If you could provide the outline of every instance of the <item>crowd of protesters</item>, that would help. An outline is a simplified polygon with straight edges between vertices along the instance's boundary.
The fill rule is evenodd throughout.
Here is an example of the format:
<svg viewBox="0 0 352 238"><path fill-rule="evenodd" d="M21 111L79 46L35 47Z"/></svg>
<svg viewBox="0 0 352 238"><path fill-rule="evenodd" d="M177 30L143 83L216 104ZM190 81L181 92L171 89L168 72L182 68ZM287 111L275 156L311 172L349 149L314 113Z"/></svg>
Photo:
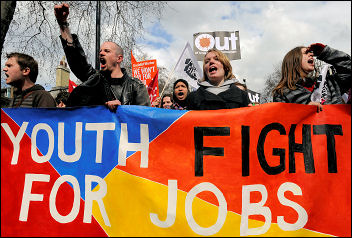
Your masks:
<svg viewBox="0 0 352 238"><path fill-rule="evenodd" d="M198 79L199 88L191 93L187 80L181 78L174 81L172 94L162 95L151 103L149 97L147 89L141 80L128 76L126 69L121 67L124 55L123 50L119 45L108 40L102 44L99 52L100 70L96 70L87 61L86 56L76 35L71 33L67 19L69 14L69 4L55 4L54 11L60 30L60 39L70 68L76 77L83 82L69 94L67 92L61 93L55 99L40 84L35 84L38 73L38 63L31 56L16 52L8 54L4 69L6 77L6 83L14 87L14 96L8 106L12 108L21 107L33 108L40 107L69 107L99 105L104 105L112 111L116 111L118 105L137 105L148 106L179 110L204 110L227 109L251 106L256 104L250 102L246 85L239 82L234 75L229 59L220 50L210 49L205 55L203 61L203 78ZM351 59L350 55L320 43L314 43L307 47L303 46L296 47L287 53L283 60L281 70L281 80L273 91L273 102L295 103L311 105L316 105L319 112L324 104L343 104L342 94L348 95L347 103L351 103ZM328 69L322 74L317 75L313 56L329 65Z"/></svg>

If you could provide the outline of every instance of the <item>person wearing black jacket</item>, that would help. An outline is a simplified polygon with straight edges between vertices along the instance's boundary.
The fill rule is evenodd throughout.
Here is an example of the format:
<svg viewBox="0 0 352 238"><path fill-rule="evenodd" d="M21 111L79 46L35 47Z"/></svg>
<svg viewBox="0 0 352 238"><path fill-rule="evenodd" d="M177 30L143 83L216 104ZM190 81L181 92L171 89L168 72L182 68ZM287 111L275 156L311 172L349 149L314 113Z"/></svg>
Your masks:
<svg viewBox="0 0 352 238"><path fill-rule="evenodd" d="M279 102L305 104L318 106L318 110L322 110L322 104L339 104L343 103L341 95L351 89L351 57L345 53L323 44L319 43L314 43L307 47L302 46L296 47L287 53L284 58L282 64L282 75L280 81L273 91L273 102ZM309 73L314 72L315 68L314 61L314 55L318 59L332 65L331 66L327 66L328 70L326 73L325 82L321 86L322 76L316 77L308 77ZM318 93L322 95L315 101L311 99L315 99L313 93Z"/></svg>
<svg viewBox="0 0 352 238"><path fill-rule="evenodd" d="M71 34L68 26L67 19L69 12L69 5L67 3L55 5L54 10L55 15L60 28L61 35L60 37L67 60L71 70L83 83L75 88L71 93L67 102L67 106L79 106L102 105L106 105L111 111L115 111L118 105L139 105L150 106L150 102L148 92L146 86L138 79L129 77L125 69L120 66L123 59L123 50L119 45L113 42L109 41L104 42L101 46L99 54L101 70L96 70L88 63L84 52L75 34Z"/></svg>
<svg viewBox="0 0 352 238"><path fill-rule="evenodd" d="M198 81L199 88L195 91L190 93L188 97L188 110L205 110L228 109L250 106L250 101L247 92L240 89L235 85L236 79L232 72L232 67L228 58L221 51L214 49L210 49L206 54L203 61L203 72L204 78L199 80Z"/></svg>
<svg viewBox="0 0 352 238"><path fill-rule="evenodd" d="M180 78L175 81L173 85L173 94L174 104L172 108L178 110L187 110L188 102L188 96L190 93L188 82L185 80Z"/></svg>

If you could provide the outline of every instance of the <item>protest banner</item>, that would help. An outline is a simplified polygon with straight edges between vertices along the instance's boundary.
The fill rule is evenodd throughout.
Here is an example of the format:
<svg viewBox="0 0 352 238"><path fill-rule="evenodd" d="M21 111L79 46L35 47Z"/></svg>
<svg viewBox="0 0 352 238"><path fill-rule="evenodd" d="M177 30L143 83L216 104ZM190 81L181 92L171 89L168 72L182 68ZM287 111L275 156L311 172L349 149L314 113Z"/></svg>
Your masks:
<svg viewBox="0 0 352 238"><path fill-rule="evenodd" d="M77 84L73 81L69 79L68 91L70 94L73 90L73 89L77 87Z"/></svg>
<svg viewBox="0 0 352 238"><path fill-rule="evenodd" d="M149 84L147 89L148 91L150 102L153 102L158 96L159 98L159 90L158 77L159 73L158 75L159 70L157 70L157 72L154 76L154 77Z"/></svg>
<svg viewBox="0 0 352 238"><path fill-rule="evenodd" d="M53 108L44 109L6 108L1 109L1 236L184 236L246 236L250 235L279 236L351 236L351 105L324 105L322 112L317 113L316 106L308 105L277 103L268 103L253 107L207 111L174 110L139 106L119 106L116 113L108 111L104 106L59 109Z"/></svg>
<svg viewBox="0 0 352 238"><path fill-rule="evenodd" d="M247 92L251 103L260 103L260 96L261 94L257 92L247 89Z"/></svg>
<svg viewBox="0 0 352 238"><path fill-rule="evenodd" d="M148 88L148 86L154 77L157 72L157 64L156 60L149 60L137 62L134 57L131 50L132 75L132 77L134 77L140 79Z"/></svg>
<svg viewBox="0 0 352 238"><path fill-rule="evenodd" d="M179 59L175 66L174 71L176 75L180 78L185 79L193 90L197 89L200 86L197 84L197 80L201 79L203 76L203 72L198 63L194 55L194 53L189 43L187 42L185 47L182 52Z"/></svg>
<svg viewBox="0 0 352 238"><path fill-rule="evenodd" d="M217 31L213 32L201 32L193 34L194 52L196 59L202 61L207 51L214 48L224 53L230 60L234 60L241 59L240 44L239 35L239 31L233 31L235 32L227 31Z"/></svg>

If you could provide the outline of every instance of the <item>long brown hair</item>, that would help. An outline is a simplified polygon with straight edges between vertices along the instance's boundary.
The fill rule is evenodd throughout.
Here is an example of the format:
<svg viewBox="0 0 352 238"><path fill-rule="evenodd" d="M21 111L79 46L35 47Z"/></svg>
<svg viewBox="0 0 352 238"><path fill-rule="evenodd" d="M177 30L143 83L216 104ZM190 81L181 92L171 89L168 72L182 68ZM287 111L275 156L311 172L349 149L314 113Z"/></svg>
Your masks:
<svg viewBox="0 0 352 238"><path fill-rule="evenodd" d="M216 49L209 49L205 55L203 61L203 78L199 81L209 81L209 80L206 74L204 64L205 66L205 58L208 53L213 52L217 55L218 59L223 65L223 66L225 73L224 77L225 79L226 80L234 78L237 78L233 75L232 71L232 67L230 62L228 58L225 54L220 51Z"/></svg>
<svg viewBox="0 0 352 238"><path fill-rule="evenodd" d="M278 93L282 95L284 89L287 88L291 90L295 90L296 88L296 84L299 80L301 78L301 74L303 70L302 67L301 63L302 59L302 48L305 48L305 46L298 46L289 51L285 56L282 62L281 71L281 79L280 81L273 91L273 94Z"/></svg>

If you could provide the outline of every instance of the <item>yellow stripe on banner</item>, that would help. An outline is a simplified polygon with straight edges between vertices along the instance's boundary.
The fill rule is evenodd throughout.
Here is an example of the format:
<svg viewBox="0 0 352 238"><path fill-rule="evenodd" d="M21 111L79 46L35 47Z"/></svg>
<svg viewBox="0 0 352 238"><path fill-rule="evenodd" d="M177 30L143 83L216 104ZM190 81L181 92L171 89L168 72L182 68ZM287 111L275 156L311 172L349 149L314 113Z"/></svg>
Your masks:
<svg viewBox="0 0 352 238"><path fill-rule="evenodd" d="M178 189L177 196L177 206L175 223L170 228L160 228L152 223L150 217L150 213L156 213L161 221L165 221L168 201L168 186L139 177L124 172L115 168L109 174L105 179L107 186L107 193L103 200L104 204L111 227L105 225L100 209L96 201L93 202L93 215L109 236L143 236L147 237L172 236L200 236L191 229L186 219L185 210L185 201L187 193ZM215 224L218 216L218 207L203 200L196 197L193 202L193 215L194 219L199 226L206 228ZM225 222L220 231L212 236L240 236L240 228L241 216L233 212L227 212L227 216ZM331 236L305 229L290 232L281 230L276 223L272 223L269 231L261 236L279 236L294 237L307 236L314 237ZM249 228L262 227L264 222L249 219ZM97 186L94 191L100 190Z"/></svg>

